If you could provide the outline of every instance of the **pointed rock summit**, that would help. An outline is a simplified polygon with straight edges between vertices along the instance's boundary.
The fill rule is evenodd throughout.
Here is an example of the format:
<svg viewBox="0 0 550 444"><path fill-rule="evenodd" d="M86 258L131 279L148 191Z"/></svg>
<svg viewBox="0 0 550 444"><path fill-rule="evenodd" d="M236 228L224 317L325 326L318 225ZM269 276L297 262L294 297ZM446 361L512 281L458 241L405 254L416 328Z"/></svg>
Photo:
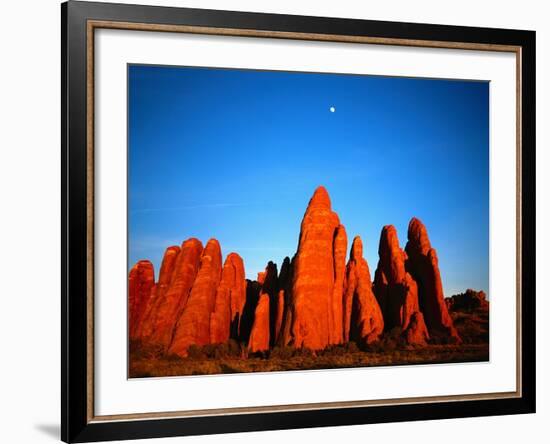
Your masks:
<svg viewBox="0 0 550 444"><path fill-rule="evenodd" d="M294 346L299 348L306 347L316 351L324 348L331 343L333 338L337 336L333 330L334 305L340 305L342 301L333 301L335 290L335 247L334 243L336 232L340 224L338 216L331 208L330 199L325 187L318 187L308 205L302 222L297 254L294 263L294 271L292 291L293 316L291 330Z"/></svg>
<svg viewBox="0 0 550 444"><path fill-rule="evenodd" d="M210 341L214 344L227 342L231 336L234 339L238 338L239 321L244 307L246 292L243 260L237 253L230 253L227 257L223 267L221 280L216 295L216 299L214 310L211 315L210 326Z"/></svg>
<svg viewBox="0 0 550 444"><path fill-rule="evenodd" d="M370 344L378 339L384 330L384 321L382 312L372 290L372 285L370 273L367 262L363 257L363 245L360 237L356 236L353 241L349 260L346 269L346 290L344 302L345 309L344 332L346 339L353 340L361 344Z"/></svg>
<svg viewBox="0 0 550 444"><path fill-rule="evenodd" d="M420 311L418 297L418 288L416 282L406 270L407 254L400 248L397 232L394 226L388 225L383 227L379 245L379 260L377 269L375 273L374 290L383 312L387 332L398 326L404 333L407 329L413 316ZM425 338L419 333L418 335L408 335L406 340L410 343L425 343ZM416 316L417 330L426 330L425 328L423 316Z"/></svg>
<svg viewBox="0 0 550 444"><path fill-rule="evenodd" d="M420 309L423 313L429 331L434 334L451 338L456 342L460 342L461 340L450 316L444 298L443 289L436 250L432 248L425 225L418 219L414 218L409 222L408 233L408 241L405 250L408 257L406 264L407 269L418 284L418 288Z"/></svg>

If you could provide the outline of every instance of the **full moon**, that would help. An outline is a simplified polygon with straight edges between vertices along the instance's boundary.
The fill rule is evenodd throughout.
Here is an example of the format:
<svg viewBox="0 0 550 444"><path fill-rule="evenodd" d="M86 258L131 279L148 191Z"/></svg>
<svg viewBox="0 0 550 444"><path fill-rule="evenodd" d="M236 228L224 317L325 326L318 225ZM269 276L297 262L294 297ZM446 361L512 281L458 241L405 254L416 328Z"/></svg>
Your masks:
<svg viewBox="0 0 550 444"><path fill-rule="evenodd" d="M337 109L333 106L332 105L329 109L331 113L334 113L336 110Z"/></svg>

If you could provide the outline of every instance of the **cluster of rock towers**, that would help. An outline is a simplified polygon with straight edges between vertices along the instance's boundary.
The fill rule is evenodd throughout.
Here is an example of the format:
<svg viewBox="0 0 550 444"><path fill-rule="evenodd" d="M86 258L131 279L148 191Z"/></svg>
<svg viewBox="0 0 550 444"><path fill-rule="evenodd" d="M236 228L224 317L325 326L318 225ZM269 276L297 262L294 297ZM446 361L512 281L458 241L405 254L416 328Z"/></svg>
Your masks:
<svg viewBox="0 0 550 444"><path fill-rule="evenodd" d="M195 238L188 239L180 246L167 247L156 284L152 262L145 260L137 262L129 273L129 339L160 346L168 353L187 357L189 346L225 343L232 339L245 345L251 353L266 351L276 346L304 347L315 350L353 341L362 345L374 343L387 331L398 329L409 344L425 345L431 336L444 337L454 342L461 342L445 303L436 252L431 246L426 229L420 220L413 218L408 226L408 241L404 251L400 248L396 230L390 225L383 227L379 247L379 263L372 283L367 261L363 258L363 244L358 235L353 240L349 257L346 265L348 241L345 229L332 209L329 195L324 187L318 187L311 199L302 221L298 249L292 260L285 258L278 273L276 264L271 261L255 281L246 280L243 259L237 253L230 253L222 264L221 248L217 240L211 238L205 246Z"/></svg>

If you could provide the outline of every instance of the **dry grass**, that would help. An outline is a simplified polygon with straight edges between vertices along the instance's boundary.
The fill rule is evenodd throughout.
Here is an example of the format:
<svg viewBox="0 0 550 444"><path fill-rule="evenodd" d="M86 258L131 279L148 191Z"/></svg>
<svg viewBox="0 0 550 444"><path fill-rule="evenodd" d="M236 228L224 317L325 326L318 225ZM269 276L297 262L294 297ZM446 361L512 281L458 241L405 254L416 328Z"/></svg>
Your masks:
<svg viewBox="0 0 550 444"><path fill-rule="evenodd" d="M407 347L384 351L371 351L351 350L347 347L332 347L331 349L315 353L309 350L297 350L289 348L276 348L263 356L255 356L243 357L239 355L224 354L223 350L216 349L216 346L211 346L209 351L196 350L194 357L182 358L153 353L149 349L132 353L130 359L130 377L138 378L143 377L198 375L299 370L327 369L378 366L467 362L487 361L489 357L488 343L480 344L446 345L430 345L421 348Z"/></svg>

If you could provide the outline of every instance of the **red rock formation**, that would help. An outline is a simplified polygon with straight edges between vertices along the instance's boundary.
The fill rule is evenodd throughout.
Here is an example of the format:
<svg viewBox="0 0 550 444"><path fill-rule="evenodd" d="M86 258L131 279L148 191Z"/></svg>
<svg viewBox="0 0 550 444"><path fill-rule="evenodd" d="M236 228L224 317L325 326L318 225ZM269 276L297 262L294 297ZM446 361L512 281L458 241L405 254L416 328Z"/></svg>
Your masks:
<svg viewBox="0 0 550 444"><path fill-rule="evenodd" d="M240 322L239 333L239 341L245 344L248 344L254 320L255 312L260 295L261 285L258 281L247 280L246 281L246 297L245 304L243 308L243 314Z"/></svg>
<svg viewBox="0 0 550 444"><path fill-rule="evenodd" d="M174 271L177 259L180 252L180 246L171 246L166 249L161 266L158 280L157 285L159 293L165 291L170 284Z"/></svg>
<svg viewBox="0 0 550 444"><path fill-rule="evenodd" d="M280 280L279 284L281 289L284 293L284 305L282 323L279 335L275 343L279 346L287 346L291 343L292 339L291 331L293 316L292 283L293 281L294 257L291 262L288 257L286 257L281 268Z"/></svg>
<svg viewBox="0 0 550 444"><path fill-rule="evenodd" d="M408 241L405 249L408 257L406 267L418 285L420 307L431 335L444 336L451 338L456 342L460 342L460 338L454 326L445 303L436 250L432 248L425 226L419 219L414 218L409 222L408 233Z"/></svg>
<svg viewBox="0 0 550 444"><path fill-rule="evenodd" d="M190 345L204 345L210 343L210 315L215 308L216 296L221 276L221 250L218 241L214 239L210 239L202 253L200 261L200 266L185 308L175 328L173 339L169 349L170 352L185 357Z"/></svg>
<svg viewBox="0 0 550 444"><path fill-rule="evenodd" d="M262 293L259 298L258 304L255 310L254 319L248 345L249 352L253 353L266 351L269 349L270 341L270 323L269 318L270 306L270 299L268 293Z"/></svg>
<svg viewBox="0 0 550 444"><path fill-rule="evenodd" d="M165 351L187 356L189 346L226 342L231 338L239 341L253 353L266 351L271 347L288 345L319 350L331 345L354 341L364 345L377 341L384 329L400 328L407 343L423 345L431 337L439 340L441 336L460 341L448 309L465 310L489 307L484 293L471 290L448 300L444 299L436 252L431 246L425 227L417 218L410 221L406 253L400 248L396 230L391 224L383 228L380 240L378 265L373 286L360 237L354 238L349 260L346 266L347 237L345 229L332 209L329 195L323 187L318 187L311 199L302 220L298 249L292 261L285 257L278 277L276 264L269 262L264 272L258 273L257 281L245 280L244 262L237 253L228 254L222 269L220 245L212 238L204 249L198 239L187 239L181 247L173 246L166 249L156 285L153 266L149 261L140 261L131 270L129 276L129 338L165 347Z"/></svg>
<svg viewBox="0 0 550 444"><path fill-rule="evenodd" d="M228 279L230 291L230 337L238 340L240 324L246 300L246 284L244 263L241 257L235 253L230 253L227 258L224 267L228 266L229 261L230 275Z"/></svg>
<svg viewBox="0 0 550 444"><path fill-rule="evenodd" d="M278 274L277 265L271 261L269 261L264 272L258 274L258 281L261 285L261 293L269 295L269 303L270 311L269 315L270 325L270 337L272 341L275 336L276 321L278 306Z"/></svg>
<svg viewBox="0 0 550 444"><path fill-rule="evenodd" d="M331 333L332 305L335 279L334 274L334 239L336 230L340 224L337 214L331 210L331 204L329 196L325 188L318 187L309 203L302 222L299 243L294 265L294 277L292 290L293 320L291 330L294 346L299 347L305 347L315 350L323 349L330 343Z"/></svg>
<svg viewBox="0 0 550 444"><path fill-rule="evenodd" d="M334 238L333 247L334 275L334 283L332 297L332 305L330 308L331 315L329 329L330 333L329 344L340 344L343 342L344 330L343 326L344 314L343 309L344 287L344 283L346 272L347 240L347 234L343 225L339 225L336 230Z"/></svg>
<svg viewBox="0 0 550 444"><path fill-rule="evenodd" d="M386 225L382 231L379 246L379 263L375 274L374 291L383 311L386 331L399 327L405 332L413 314L419 311L418 292L417 284L405 268L405 264L407 257L406 253L400 248L396 229L391 225Z"/></svg>
<svg viewBox="0 0 550 444"><path fill-rule="evenodd" d="M192 238L185 241L177 250L173 247L167 249L163 261L161 276L159 284L163 290L157 294L145 321L142 326L141 337L153 343L168 347L171 342L175 326L185 307L194 281L199 268L200 258L203 248L202 244L198 239Z"/></svg>
<svg viewBox="0 0 550 444"><path fill-rule="evenodd" d="M276 308L270 307L271 311L274 316L272 320L273 322L273 330L271 338L271 344L275 345L280 343L280 338L285 318L285 314L287 307L288 291L290 280L290 261L288 257L285 257L282 264L280 274L278 280L278 289L276 303Z"/></svg>
<svg viewBox="0 0 550 444"><path fill-rule="evenodd" d="M220 284L217 290L214 310L211 314L210 325L210 340L212 344L228 342L230 336L232 323L236 325L238 333L238 322L244 305L245 297L245 287L244 268L242 259L235 253L230 253L227 257L223 269Z"/></svg>
<svg viewBox="0 0 550 444"><path fill-rule="evenodd" d="M412 315L408 326L405 332L404 336L406 340L409 344L421 345L425 345L430 338L422 313L416 310Z"/></svg>
<svg viewBox="0 0 550 444"><path fill-rule="evenodd" d="M379 339L384 329L384 319L380 308L372 290L372 286L370 274L367 262L363 257L363 249L362 242L359 236L356 236L353 241L349 261L346 268L345 318L345 331L349 339L364 344L369 344Z"/></svg>
<svg viewBox="0 0 550 444"><path fill-rule="evenodd" d="M147 260L141 260L134 265L130 271L129 275L128 294L128 309L129 335L131 339L136 339L142 319L152 296L154 284L154 269L152 263Z"/></svg>
<svg viewBox="0 0 550 444"><path fill-rule="evenodd" d="M136 334L141 339L147 339L150 333L150 324L153 307L159 299L163 299L164 295L167 290L171 280L177 258L180 251L180 246L169 246L166 250L162 261L158 280L155 286L153 295L143 313L143 320L140 324Z"/></svg>

